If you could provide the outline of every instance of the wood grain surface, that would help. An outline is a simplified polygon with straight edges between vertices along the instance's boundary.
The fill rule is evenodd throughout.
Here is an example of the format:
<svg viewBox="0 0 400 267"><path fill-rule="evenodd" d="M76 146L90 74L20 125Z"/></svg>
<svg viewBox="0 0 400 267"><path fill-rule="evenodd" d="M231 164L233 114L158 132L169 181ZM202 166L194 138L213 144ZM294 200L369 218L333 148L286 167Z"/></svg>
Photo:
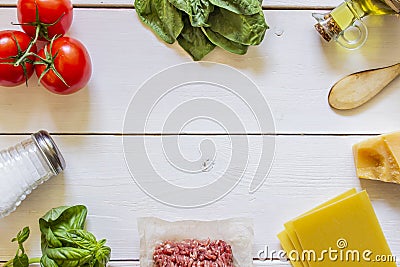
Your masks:
<svg viewBox="0 0 400 267"><path fill-rule="evenodd" d="M169 112L179 103L206 95L227 105L236 112L245 126L245 131L235 128L234 133L249 138L249 162L242 180L234 190L220 201L201 208L179 209L164 205L146 195L134 182L125 163L122 144L123 122L126 110L131 99L148 78L168 67L191 61L190 57L176 44L167 46L139 21L131 1L119 0L90 1L76 0L73 26L68 34L82 41L90 52L94 68L91 81L84 90L67 97L53 95L37 84L36 78L30 79L28 87L0 88L0 147L8 147L40 129L46 129L51 132L65 155L68 167L65 173L48 181L33 192L13 214L0 220L0 261L6 261L15 254L15 247L9 241L19 229L26 225L31 226L32 236L26 246L31 257L40 255L40 235L37 223L39 217L52 207L69 204L84 204L89 208L88 227L97 237L106 238L112 249L112 266L138 266L139 242L135 220L141 216L156 216L171 220L188 219L216 219L239 216L253 218L255 234L253 254L266 247L279 250L280 246L276 234L283 229L283 223L336 195L353 187L368 191L385 235L394 255L400 256L400 186L358 179L355 175L351 144L377 134L400 130L400 80L396 80L374 99L361 108L352 111L340 112L332 110L327 103L328 90L338 79L352 72L393 64L399 61L400 24L397 16L373 17L365 19L370 37L361 49L348 51L333 43L325 43L314 30L312 13L335 7L340 1L318 1L314 0L292 1L273 0L264 2L266 20L270 27L261 46L250 48L247 55L239 56L217 49L208 55L204 60L226 64L239 70L254 82L271 108L275 121L275 134L261 131L254 117L240 98L222 91L191 91L177 90L171 93L163 104L153 110L145 131L132 132L130 138L142 138L145 134L149 151L142 160L150 159L156 170L178 183L190 178L170 166L163 155L160 134L172 134L171 139L178 132L161 132L160 128ZM224 172L231 150L229 136L215 123L200 121L180 131L181 153L194 160L199 157L199 144L204 139L209 139L215 144L217 157L213 168L194 177L195 181L210 181ZM249 183L259 163L259 148L263 139L273 136L276 141L275 158L269 175L262 187L254 194L248 194ZM19 29L9 23L17 21L15 1L0 0L0 29ZM291 264L274 261L256 261L254 265L287 266Z"/></svg>

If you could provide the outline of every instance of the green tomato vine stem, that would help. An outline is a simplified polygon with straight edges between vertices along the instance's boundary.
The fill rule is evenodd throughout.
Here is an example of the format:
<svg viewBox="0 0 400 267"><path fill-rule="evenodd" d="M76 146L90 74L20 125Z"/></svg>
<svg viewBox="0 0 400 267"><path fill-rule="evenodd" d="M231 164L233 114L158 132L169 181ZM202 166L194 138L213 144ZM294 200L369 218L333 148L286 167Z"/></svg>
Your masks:
<svg viewBox="0 0 400 267"><path fill-rule="evenodd" d="M47 31L47 27L53 26L58 23L59 23L61 19L65 16L65 12L58 18L53 22L48 24L40 22L39 10L37 5L35 1L36 9L36 20L35 22L23 23L11 23L14 25L27 25L32 26L36 28L35 33L35 38L30 42L28 47L23 55L15 62L14 66L17 67L28 57L33 55L37 57L37 55L33 53L29 52L32 48L37 42L39 37L42 37L48 41L52 41L59 36L54 36L51 40L49 37Z"/></svg>
<svg viewBox="0 0 400 267"><path fill-rule="evenodd" d="M50 43L50 47L48 48L47 44L44 48L44 50L45 58L36 55L40 60L41 61L36 61L32 64L37 65L46 65L46 69L43 71L38 79L38 83L39 85L42 79L50 70L63 82L65 86L70 87L63 77L62 76L57 70L54 65L55 58L57 57L59 52L57 51L53 56L52 53L53 47L53 43L56 38L56 36L54 36Z"/></svg>
<svg viewBox="0 0 400 267"><path fill-rule="evenodd" d="M11 23L14 25L27 25L36 27L34 39L29 43L28 48L24 52L17 60L14 64L14 67L18 67L22 63L26 61L28 57L33 56L40 60L33 62L34 65L43 64L47 66L44 72L40 76L38 80L39 84L45 74L52 70L57 77L68 87L70 86L66 82L62 76L56 69L54 65L54 61L58 54L58 52L53 56L51 53L52 47L54 40L62 35L55 35L51 40L48 35L47 27L53 26L59 22L65 14L64 12L55 22L48 24L40 22L39 11L36 4L36 21L28 23L19 23L21 24ZM35 53L31 52L30 51L37 42L39 37L43 37L45 40L50 41L50 50L48 54L47 45L45 47L45 58L41 57ZM23 63L24 73L25 71L25 66Z"/></svg>
<svg viewBox="0 0 400 267"><path fill-rule="evenodd" d="M30 258L29 260L29 264L35 264L40 263L41 258L39 257L35 258ZM13 265L13 259L10 259L10 260L6 262L3 266L4 267L12 267Z"/></svg>
<svg viewBox="0 0 400 267"><path fill-rule="evenodd" d="M35 37L30 43L24 54L15 62L14 67L18 67L25 59L26 58L32 55L36 55L30 51L34 44L35 45L38 39L41 27L42 26L38 25L36 27Z"/></svg>

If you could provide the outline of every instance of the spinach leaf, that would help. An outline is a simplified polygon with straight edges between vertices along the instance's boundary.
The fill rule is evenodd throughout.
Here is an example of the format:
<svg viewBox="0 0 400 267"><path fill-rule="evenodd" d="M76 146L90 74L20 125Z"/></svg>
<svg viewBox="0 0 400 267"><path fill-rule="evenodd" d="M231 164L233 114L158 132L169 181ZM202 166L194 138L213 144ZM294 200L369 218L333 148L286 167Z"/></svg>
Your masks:
<svg viewBox="0 0 400 267"><path fill-rule="evenodd" d="M178 10L167 0L135 0L135 8L140 19L152 29L161 39L170 44L174 43L177 37L183 28L182 13Z"/></svg>
<svg viewBox="0 0 400 267"><path fill-rule="evenodd" d="M231 41L246 45L256 45L260 44L263 39L268 26L265 21L264 17L263 12L248 16L234 13L225 9L219 8L215 8L214 12L210 16L208 22L210 26L211 30L220 34Z"/></svg>
<svg viewBox="0 0 400 267"><path fill-rule="evenodd" d="M257 13L262 12L262 8L260 2L257 0L210 0L210 2L214 5L228 10L237 14L248 15L253 15Z"/></svg>
<svg viewBox="0 0 400 267"><path fill-rule="evenodd" d="M197 27L208 26L207 21L211 12L213 11L214 7L210 2L209 0L169 0L169 2L175 6L178 9L184 12L189 16L190 22L192 26Z"/></svg>
<svg viewBox="0 0 400 267"><path fill-rule="evenodd" d="M189 18L184 18L184 27L181 33L177 39L181 47L191 55L194 60L200 60L206 55L214 49L215 45L209 41L203 32L200 27L192 27L188 19Z"/></svg>
<svg viewBox="0 0 400 267"><path fill-rule="evenodd" d="M226 38L220 34L213 31L209 28L202 28L203 31L209 40L216 45L232 53L242 55L246 53L248 49L248 47L249 46L238 43L232 41Z"/></svg>

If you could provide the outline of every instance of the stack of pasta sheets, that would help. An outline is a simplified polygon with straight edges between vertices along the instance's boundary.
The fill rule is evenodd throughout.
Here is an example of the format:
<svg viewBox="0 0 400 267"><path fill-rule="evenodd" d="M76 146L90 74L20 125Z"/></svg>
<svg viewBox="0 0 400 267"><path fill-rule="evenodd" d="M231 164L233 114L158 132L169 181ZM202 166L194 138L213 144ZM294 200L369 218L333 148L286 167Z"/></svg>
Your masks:
<svg viewBox="0 0 400 267"><path fill-rule="evenodd" d="M285 251L288 258L294 267L345 266L366 266L370 267L377 266L396 266L396 259L391 253L367 193L366 191L358 192L354 189L348 191L332 199L292 220L285 223L285 230L278 234L282 246Z"/></svg>

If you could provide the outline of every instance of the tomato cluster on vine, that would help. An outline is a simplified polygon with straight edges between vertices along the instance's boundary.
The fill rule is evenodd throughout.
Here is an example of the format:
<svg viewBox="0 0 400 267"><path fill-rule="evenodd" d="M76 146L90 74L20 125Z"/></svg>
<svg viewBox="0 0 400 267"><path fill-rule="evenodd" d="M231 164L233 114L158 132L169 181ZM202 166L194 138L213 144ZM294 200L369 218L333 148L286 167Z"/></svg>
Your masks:
<svg viewBox="0 0 400 267"><path fill-rule="evenodd" d="M27 82L35 71L38 78L38 82L51 92L58 94L71 94L85 87L90 79L92 71L92 66L90 57L88 52L84 45L78 40L73 38L64 36L71 26L73 19L73 7L70 0L19 0L17 6L18 23L22 28L24 32L15 30L6 30L0 31L0 86L10 87L20 85ZM38 49L41 44L42 48Z"/></svg>

